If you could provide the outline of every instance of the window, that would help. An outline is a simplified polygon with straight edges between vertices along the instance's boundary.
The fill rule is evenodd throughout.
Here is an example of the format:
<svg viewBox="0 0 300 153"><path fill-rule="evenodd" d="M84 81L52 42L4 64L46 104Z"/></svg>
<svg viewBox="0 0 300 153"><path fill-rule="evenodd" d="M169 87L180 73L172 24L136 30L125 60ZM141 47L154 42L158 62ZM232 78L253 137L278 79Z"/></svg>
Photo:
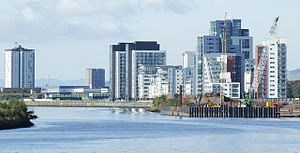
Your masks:
<svg viewBox="0 0 300 153"><path fill-rule="evenodd" d="M250 44L249 46L249 39L242 39L242 48L249 48Z"/></svg>
<svg viewBox="0 0 300 153"><path fill-rule="evenodd" d="M232 92L238 92L240 90L236 89L232 89Z"/></svg>

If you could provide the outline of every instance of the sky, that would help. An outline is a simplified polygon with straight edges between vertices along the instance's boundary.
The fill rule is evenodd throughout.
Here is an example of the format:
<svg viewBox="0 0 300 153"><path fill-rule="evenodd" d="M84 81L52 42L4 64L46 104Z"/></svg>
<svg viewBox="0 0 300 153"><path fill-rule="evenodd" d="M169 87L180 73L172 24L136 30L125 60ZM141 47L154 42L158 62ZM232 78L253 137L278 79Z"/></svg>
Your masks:
<svg viewBox="0 0 300 153"><path fill-rule="evenodd" d="M36 79L46 78L66 80L72 80L85 78L85 68L104 68L106 71L106 80L108 80L109 64L109 46L121 42L130 42L138 40L152 40L160 42L161 50L167 50L167 64L182 64L182 52L190 50L196 50L197 36L208 34L209 30L209 22L213 20L223 19L226 11L229 18L242 19L242 28L249 28L254 40L254 45L261 44L262 41L266 39L269 30L275 17L280 16L278 35L287 38L288 42L288 70L300 68L300 63L298 60L300 53L298 48L300 32L300 0L294 0L193 0L1 0L0 11L0 48L1 52L0 57L0 79L4 78L4 50L15 47L15 42L27 48L36 48Z"/></svg>

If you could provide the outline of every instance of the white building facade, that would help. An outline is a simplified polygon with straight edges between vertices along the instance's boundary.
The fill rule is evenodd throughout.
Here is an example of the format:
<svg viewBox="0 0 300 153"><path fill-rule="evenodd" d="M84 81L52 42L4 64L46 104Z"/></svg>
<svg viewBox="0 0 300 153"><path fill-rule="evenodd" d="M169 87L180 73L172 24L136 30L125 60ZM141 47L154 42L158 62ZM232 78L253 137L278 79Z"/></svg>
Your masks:
<svg viewBox="0 0 300 153"><path fill-rule="evenodd" d="M33 49L29 49L23 48L20 44L18 47L11 49L6 49L5 52L5 81L5 88L34 88L35 86L35 50Z"/></svg>
<svg viewBox="0 0 300 153"><path fill-rule="evenodd" d="M266 41L263 42L263 45L259 46L256 47L256 52L255 73L256 77L258 77L258 82L259 82L255 89L257 98L286 98L287 94L287 89L286 91L287 83L287 43L286 39L282 38L271 38ZM258 76L258 68L261 57L261 56L265 56L266 61L265 62L265 66L264 70L262 74L264 74L259 77Z"/></svg>
<svg viewBox="0 0 300 153"><path fill-rule="evenodd" d="M164 95L170 97L175 97L175 96L180 94L180 88L182 88L183 95L184 93L184 70L181 66L165 65L163 66L142 66L140 69L138 76L138 86L139 90L138 97L140 99L151 99Z"/></svg>
<svg viewBox="0 0 300 153"><path fill-rule="evenodd" d="M197 57L197 52L195 51L185 51L182 56L183 56L183 68L190 68L195 66L196 65Z"/></svg>
<svg viewBox="0 0 300 153"><path fill-rule="evenodd" d="M239 78L240 78L238 73L237 77L233 77L233 73L231 73L235 71L228 69L229 68L233 66L231 65L235 65L236 68L239 62L232 64L228 63L230 62L232 58L230 57L239 57L241 56L236 56L235 53L224 55L217 53L213 53L215 54L208 54L204 55L203 59L203 92L204 94L211 93L221 93L225 95L226 97L235 98L240 98L240 82L234 81L234 79ZM240 60L235 60L238 61Z"/></svg>

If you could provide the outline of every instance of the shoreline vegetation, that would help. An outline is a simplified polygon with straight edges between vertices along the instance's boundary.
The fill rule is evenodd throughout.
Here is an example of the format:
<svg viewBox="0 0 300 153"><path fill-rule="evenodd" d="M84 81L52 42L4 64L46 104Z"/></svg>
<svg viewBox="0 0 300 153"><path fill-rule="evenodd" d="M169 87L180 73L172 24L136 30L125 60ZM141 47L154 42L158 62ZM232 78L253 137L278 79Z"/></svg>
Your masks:
<svg viewBox="0 0 300 153"><path fill-rule="evenodd" d="M15 99L11 99L9 100L4 102L0 102L0 130L7 129L22 128L26 127L30 127L34 125L30 120L32 119L36 119L37 117L34 113L33 111L28 111L26 104L23 101Z"/></svg>
<svg viewBox="0 0 300 153"><path fill-rule="evenodd" d="M154 98L152 107L148 108L147 111L154 112L160 112L161 110L161 106L175 106L177 100L175 99L168 99L164 97L166 96L162 96L160 97Z"/></svg>

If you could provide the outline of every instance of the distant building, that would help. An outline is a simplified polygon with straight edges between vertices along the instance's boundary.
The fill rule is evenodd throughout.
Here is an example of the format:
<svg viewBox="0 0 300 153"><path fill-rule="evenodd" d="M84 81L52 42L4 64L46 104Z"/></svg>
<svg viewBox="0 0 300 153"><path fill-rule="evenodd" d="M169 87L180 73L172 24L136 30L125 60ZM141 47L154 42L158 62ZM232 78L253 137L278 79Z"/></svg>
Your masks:
<svg viewBox="0 0 300 153"><path fill-rule="evenodd" d="M150 99L153 98L159 97L163 95L170 95L170 84L169 80L168 71L165 70L167 69L162 68L158 68L155 77L151 78L150 77L151 82L149 86L149 89L148 96Z"/></svg>
<svg viewBox="0 0 300 153"><path fill-rule="evenodd" d="M222 92L225 96L233 98L240 98L240 88L241 76L242 72L240 70L242 65L241 64L241 56L237 56L236 54L232 53L225 55L224 55L216 53L212 54L208 54L204 55L203 60L203 76L204 74L203 81L203 93L218 93ZM225 73L223 72L222 67L224 63L227 65L226 69L227 69ZM233 87L237 90L227 90L228 88L232 89L230 88ZM222 78L223 82L220 81ZM236 85L232 86L232 84Z"/></svg>
<svg viewBox="0 0 300 153"><path fill-rule="evenodd" d="M111 91L112 99L114 100L125 99L130 100L138 98L139 89L138 84L138 71L141 66L147 66L166 65L166 51L160 50L160 46L157 42L153 41L137 41L133 43L120 43L117 45L110 45L110 69Z"/></svg>
<svg viewBox="0 0 300 153"><path fill-rule="evenodd" d="M50 99L69 100L73 100L92 99L108 99L109 97L109 88L107 87L103 87L96 89L92 89L88 86L44 86L42 87L41 88L41 93L43 93L45 98Z"/></svg>
<svg viewBox="0 0 300 153"><path fill-rule="evenodd" d="M41 92L41 88L0 88L0 92L5 93L22 93L20 94L24 93L28 93L32 94L35 93L39 93Z"/></svg>
<svg viewBox="0 0 300 153"><path fill-rule="evenodd" d="M258 79L259 84L255 87L256 94L257 98L286 98L287 90L286 92L287 82L287 46L286 39L285 39L277 37L263 42L263 45L260 45L256 47L255 70L255 75ZM259 75L258 68L263 55L264 57L265 55L265 67L261 73L263 74ZM263 54L263 53L267 53L268 54ZM260 76L262 77L257 77Z"/></svg>
<svg viewBox="0 0 300 153"><path fill-rule="evenodd" d="M184 86L184 69L180 66L168 65L164 65L162 66L144 66L140 67L140 70L138 76L138 83L139 91L138 98L141 99L152 99L163 95L167 95L169 97L175 97L175 96L180 94L180 86ZM183 87L183 91L184 93L184 89Z"/></svg>
<svg viewBox="0 0 300 153"><path fill-rule="evenodd" d="M100 88L105 86L105 70L103 69L86 69L86 80L87 84L89 87L94 89L95 88Z"/></svg>
<svg viewBox="0 0 300 153"><path fill-rule="evenodd" d="M191 95L195 94L196 88L196 82L197 82L195 74L196 72L196 65L198 62L197 52L195 51L187 51L183 53L183 75L184 73L183 80L184 80L183 84L184 94L187 95Z"/></svg>
<svg viewBox="0 0 300 153"><path fill-rule="evenodd" d="M23 48L20 44L18 47L11 49L6 49L5 52L5 88L34 88L35 86L35 50L33 49L29 49Z"/></svg>
<svg viewBox="0 0 300 153"><path fill-rule="evenodd" d="M183 68L190 68L195 66L196 65L197 57L197 52L195 51L187 51L183 53Z"/></svg>
<svg viewBox="0 0 300 153"><path fill-rule="evenodd" d="M187 95L194 95L195 85L196 81L195 80L195 67L190 67L192 68L183 68L183 84L184 94Z"/></svg>
<svg viewBox="0 0 300 153"><path fill-rule="evenodd" d="M179 95L180 93L180 89L182 85L183 88L184 82L184 71L182 67L183 66L174 66L176 67L172 67L168 69L169 82L170 86L170 95L175 96L175 95Z"/></svg>

